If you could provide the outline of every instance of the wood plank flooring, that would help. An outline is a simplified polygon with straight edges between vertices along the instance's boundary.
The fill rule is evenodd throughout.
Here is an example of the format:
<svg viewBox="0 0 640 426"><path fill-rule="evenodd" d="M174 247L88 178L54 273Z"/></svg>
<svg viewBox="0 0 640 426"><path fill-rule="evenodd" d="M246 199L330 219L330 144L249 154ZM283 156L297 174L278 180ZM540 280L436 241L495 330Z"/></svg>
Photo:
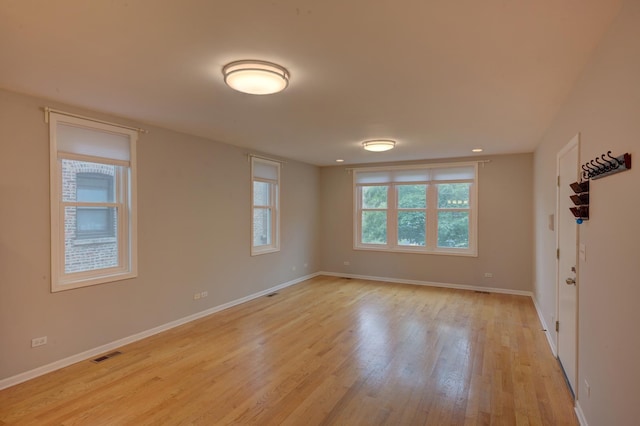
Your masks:
<svg viewBox="0 0 640 426"><path fill-rule="evenodd" d="M556 360L552 356L530 298L517 296L324 277L318 277L266 297L262 297L121 348L122 354L100 364L84 361L0 392L0 425L386 425L577 425L570 395Z"/></svg>

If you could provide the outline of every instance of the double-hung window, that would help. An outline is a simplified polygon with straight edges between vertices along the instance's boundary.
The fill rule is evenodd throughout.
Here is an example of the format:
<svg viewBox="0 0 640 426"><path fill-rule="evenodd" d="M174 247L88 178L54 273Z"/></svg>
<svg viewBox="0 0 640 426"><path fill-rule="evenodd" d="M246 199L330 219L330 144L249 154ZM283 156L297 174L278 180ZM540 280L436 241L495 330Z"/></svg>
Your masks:
<svg viewBox="0 0 640 426"><path fill-rule="evenodd" d="M50 138L52 277L52 292L136 277L135 149L138 132L130 129L58 113L49 112Z"/></svg>
<svg viewBox="0 0 640 426"><path fill-rule="evenodd" d="M279 198L280 176L280 163L256 157L251 157L251 180L252 184L251 191L252 200L251 255L257 255L279 251Z"/></svg>
<svg viewBox="0 0 640 426"><path fill-rule="evenodd" d="M355 229L354 244L356 249L420 253L453 254L473 256L477 255L477 163L458 163L454 164L441 164L362 168L353 170L354 182Z"/></svg>

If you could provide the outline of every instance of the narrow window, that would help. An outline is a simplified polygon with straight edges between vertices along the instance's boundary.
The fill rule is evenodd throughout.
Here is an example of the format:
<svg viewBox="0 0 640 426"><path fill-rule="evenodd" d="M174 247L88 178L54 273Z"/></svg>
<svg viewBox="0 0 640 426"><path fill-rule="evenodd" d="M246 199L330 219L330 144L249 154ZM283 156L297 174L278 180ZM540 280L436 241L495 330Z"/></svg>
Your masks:
<svg viewBox="0 0 640 426"><path fill-rule="evenodd" d="M252 201L251 248L251 255L257 255L279 251L279 198L280 176L280 163L251 156L252 185L251 190Z"/></svg>
<svg viewBox="0 0 640 426"><path fill-rule="evenodd" d="M52 292L136 277L135 147L138 132L120 127L50 112L51 179Z"/></svg>

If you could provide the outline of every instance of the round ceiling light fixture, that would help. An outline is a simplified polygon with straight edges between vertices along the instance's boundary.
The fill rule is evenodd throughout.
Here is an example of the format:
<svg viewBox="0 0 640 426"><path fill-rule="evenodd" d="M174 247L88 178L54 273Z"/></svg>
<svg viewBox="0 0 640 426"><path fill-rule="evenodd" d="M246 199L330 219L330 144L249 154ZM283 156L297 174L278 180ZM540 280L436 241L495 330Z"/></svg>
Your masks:
<svg viewBox="0 0 640 426"><path fill-rule="evenodd" d="M361 142L365 150L375 152L381 152L390 150L394 148L396 144L396 142L392 140L382 139L377 140L372 140Z"/></svg>
<svg viewBox="0 0 640 426"><path fill-rule="evenodd" d="M274 63L256 60L242 60L232 62L224 66L222 70L225 83L233 89L241 92L256 95L264 95L277 93L285 89L289 83L289 72L283 67Z"/></svg>

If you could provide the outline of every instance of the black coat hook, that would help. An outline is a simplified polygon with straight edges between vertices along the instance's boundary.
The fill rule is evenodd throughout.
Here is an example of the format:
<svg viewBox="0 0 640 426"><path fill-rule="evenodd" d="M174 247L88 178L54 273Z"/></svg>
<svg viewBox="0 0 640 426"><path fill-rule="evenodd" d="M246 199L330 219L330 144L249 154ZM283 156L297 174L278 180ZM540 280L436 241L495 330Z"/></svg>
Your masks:
<svg viewBox="0 0 640 426"><path fill-rule="evenodd" d="M602 154L601 157L604 161L606 161L608 165L607 166L608 170L607 171L613 170L615 168L614 165L614 163L617 167L617 160L616 162L612 162L608 160L605 156L605 154ZM608 151L608 155L610 156L611 151Z"/></svg>
<svg viewBox="0 0 640 426"><path fill-rule="evenodd" d="M599 157L597 157L594 159L596 163L600 165L599 167L602 173L610 170L609 165L601 162Z"/></svg>
<svg viewBox="0 0 640 426"><path fill-rule="evenodd" d="M614 169L617 169L622 163L621 161L616 158L611 156L611 151L608 151L607 154L607 156L611 158L613 160L615 164Z"/></svg>

